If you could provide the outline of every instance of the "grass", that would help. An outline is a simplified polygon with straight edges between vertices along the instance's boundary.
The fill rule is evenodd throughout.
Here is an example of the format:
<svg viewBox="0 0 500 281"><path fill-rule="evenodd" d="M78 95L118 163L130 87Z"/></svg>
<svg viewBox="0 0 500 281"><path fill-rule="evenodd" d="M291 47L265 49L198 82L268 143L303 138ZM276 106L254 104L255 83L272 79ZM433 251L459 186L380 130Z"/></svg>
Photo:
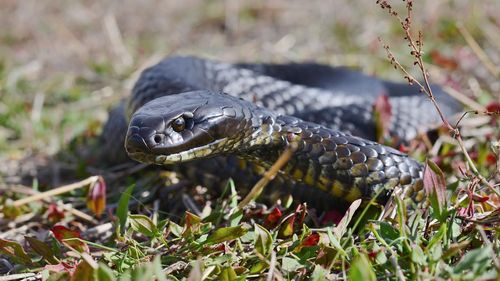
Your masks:
<svg viewBox="0 0 500 281"><path fill-rule="evenodd" d="M411 144L411 155L422 161L431 160L433 184L424 203L409 210L406 201L394 198L395 214L379 220L365 205L354 204L336 225L324 223L332 213L318 217L312 210L314 206L296 205L285 199L280 206L251 204L242 211L238 206L243 196L232 182L223 187L223 196L214 199L205 188L190 186L182 176L133 166L109 167L92 160L92 146L110 107L126 96L141 70L170 53L189 53L230 61L242 60L259 61L317 60L321 62L353 66L376 75L403 81L403 75L393 69L378 38L382 37L398 61L416 78L421 72L413 66L400 24L374 3L359 5L318 1L306 5L299 1L233 2L204 1L136 3L128 0L116 6L107 6L95 1L50 3L3 1L0 10L0 22L4 28L0 32L0 261L0 280L29 278L87 280L235 280L256 279L279 280L343 280L499 280L499 197L471 171L463 150L467 151L479 173L498 191L499 176L498 73L491 67L499 64L498 20L494 16L499 4L494 1L460 3L452 1L414 3L413 30L424 30L423 61L433 82L442 84L476 113L468 113L460 123L464 149L444 130L433 144L422 138ZM404 3L394 2L395 9L404 15ZM185 205L198 207L198 212L184 212Z"/></svg>

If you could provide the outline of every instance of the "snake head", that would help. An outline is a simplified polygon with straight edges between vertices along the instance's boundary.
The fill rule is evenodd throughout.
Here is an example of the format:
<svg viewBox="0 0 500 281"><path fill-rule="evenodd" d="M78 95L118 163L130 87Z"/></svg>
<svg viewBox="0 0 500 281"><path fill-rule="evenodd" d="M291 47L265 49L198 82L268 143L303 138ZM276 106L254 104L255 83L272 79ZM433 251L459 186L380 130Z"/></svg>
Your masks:
<svg viewBox="0 0 500 281"><path fill-rule="evenodd" d="M131 118L125 142L125 147L130 157L135 160L146 163L163 164L171 164L233 152L236 146L252 133L252 127L258 127L259 120L252 112L252 104L225 94L206 91L196 91L160 97L145 104L134 113Z"/></svg>

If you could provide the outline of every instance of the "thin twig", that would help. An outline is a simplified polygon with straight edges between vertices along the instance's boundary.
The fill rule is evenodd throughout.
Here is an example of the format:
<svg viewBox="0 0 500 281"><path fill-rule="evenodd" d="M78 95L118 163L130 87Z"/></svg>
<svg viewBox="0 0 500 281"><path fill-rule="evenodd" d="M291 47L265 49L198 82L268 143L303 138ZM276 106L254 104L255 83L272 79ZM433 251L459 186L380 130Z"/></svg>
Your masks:
<svg viewBox="0 0 500 281"><path fill-rule="evenodd" d="M378 0L377 2L381 7L383 9L387 9L390 15L396 17L400 22L405 33L405 38L411 50L411 54L415 59L414 63L420 70L424 82L423 84L416 79L407 71L405 67L401 65L390 50L388 44L383 44L383 46L386 51L391 64L393 65L405 74L405 79L407 79L410 84L416 83L432 102L443 123L457 141L460 148L461 149L466 160L469 165L469 169L473 172L474 176L480 179L482 183L492 190L495 194L500 195L500 194L486 178L480 174L474 162L471 158L465 146L459 129L450 124L445 117L436 101L429 82L429 75L425 67L423 60L423 33L419 31L417 40L415 40L411 32L412 14L413 0L406 0L407 16L404 20L395 12L386 0Z"/></svg>
<svg viewBox="0 0 500 281"><path fill-rule="evenodd" d="M18 200L13 202L12 205L14 207L18 207L23 205L29 203L36 201L53 196L65 193L74 190L84 187L98 180L99 176L92 176L88 178L79 182L63 186L37 194Z"/></svg>
<svg viewBox="0 0 500 281"><path fill-rule="evenodd" d="M286 148L282 154L271 167L268 171L265 172L262 178L258 181L247 195L238 205L238 209L241 209L260 194L267 184L276 176L279 171L289 160L297 148L297 143L290 143L290 145Z"/></svg>

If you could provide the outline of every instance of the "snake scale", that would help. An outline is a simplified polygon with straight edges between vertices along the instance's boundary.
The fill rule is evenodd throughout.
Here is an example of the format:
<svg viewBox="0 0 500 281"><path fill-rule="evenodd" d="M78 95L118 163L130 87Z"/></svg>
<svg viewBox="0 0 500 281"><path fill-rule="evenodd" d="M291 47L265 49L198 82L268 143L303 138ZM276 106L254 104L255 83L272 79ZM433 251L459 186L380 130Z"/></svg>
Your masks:
<svg viewBox="0 0 500 281"><path fill-rule="evenodd" d="M134 87L133 92L124 110L129 119L109 122L104 129L106 151L116 150L116 143L124 140L127 153L133 160L161 165L177 165L194 160L212 159L222 156L236 156L266 168L270 167L291 142L297 143L297 149L280 174L281 178L295 185L319 192L312 199L330 200L331 204L375 197L380 203L384 203L395 188L401 187L415 195L422 189L422 165L402 152L375 142L375 123L373 119L373 103L379 95L386 95L391 106L391 120L387 120L390 135L403 142L414 138L418 132L427 130L440 121L432 106L416 87L381 80L344 68L311 63L271 64L231 64L193 57L170 57L143 72ZM444 115L451 116L461 107L437 86L433 86L436 98L443 106ZM234 166L236 162L226 160L225 165ZM128 123L128 132L123 128Z"/></svg>

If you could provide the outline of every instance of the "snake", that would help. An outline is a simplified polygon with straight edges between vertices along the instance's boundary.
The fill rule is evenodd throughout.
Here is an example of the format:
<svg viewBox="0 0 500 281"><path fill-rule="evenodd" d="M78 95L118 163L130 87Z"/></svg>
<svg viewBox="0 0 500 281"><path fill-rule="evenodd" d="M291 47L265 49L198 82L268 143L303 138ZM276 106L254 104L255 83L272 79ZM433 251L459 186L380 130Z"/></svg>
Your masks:
<svg viewBox="0 0 500 281"><path fill-rule="evenodd" d="M125 150L130 158L143 163L172 166L209 159L225 159L235 157L265 169L271 167L287 147L295 143L295 152L279 173L280 177L298 186L305 186L306 192L316 190L323 201L350 203L357 199L372 200L384 204L396 189L403 190L418 200L423 197L423 165L399 150L376 142L376 123L374 119L374 104L379 96L386 97L390 110L390 120L383 120L391 137L405 143L420 133L434 127L440 120L432 105L416 86L382 80L345 67L336 67L315 63L287 63L283 64L247 63L227 63L191 56L174 56L166 59L142 72L132 91L132 95L119 113L126 117L105 126L105 132L114 127L116 138L107 137L108 151L116 149L116 143L124 140ZM460 110L460 105L436 85L432 85L435 97L442 105L442 111L445 116L451 116Z"/></svg>

